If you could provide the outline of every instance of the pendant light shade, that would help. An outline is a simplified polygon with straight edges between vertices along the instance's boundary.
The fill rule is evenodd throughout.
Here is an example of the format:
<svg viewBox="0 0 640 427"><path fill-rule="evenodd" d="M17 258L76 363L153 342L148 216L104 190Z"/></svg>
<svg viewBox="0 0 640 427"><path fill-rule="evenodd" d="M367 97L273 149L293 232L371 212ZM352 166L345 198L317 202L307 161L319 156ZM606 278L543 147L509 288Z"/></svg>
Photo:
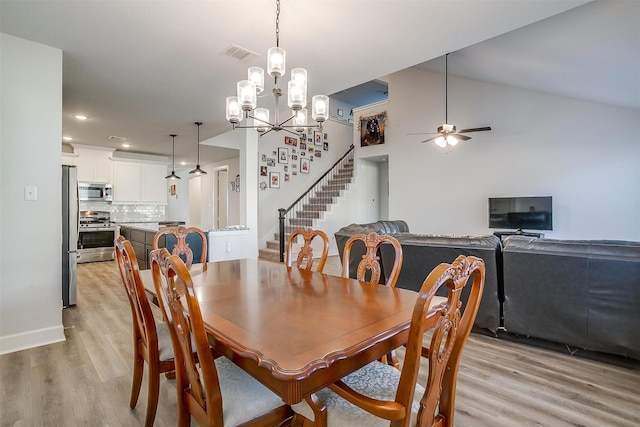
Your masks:
<svg viewBox="0 0 640 427"><path fill-rule="evenodd" d="M208 173L200 168L199 159L199 150L200 140L199 131L200 127L202 124L202 122L194 122L197 127L197 164L195 169L189 172L189 174L200 175L205 175Z"/></svg>
<svg viewBox="0 0 640 427"><path fill-rule="evenodd" d="M172 170L171 174L165 177L165 179L169 179L173 180L177 179L181 179L180 177L175 174L175 140L176 134L171 134L172 140Z"/></svg>

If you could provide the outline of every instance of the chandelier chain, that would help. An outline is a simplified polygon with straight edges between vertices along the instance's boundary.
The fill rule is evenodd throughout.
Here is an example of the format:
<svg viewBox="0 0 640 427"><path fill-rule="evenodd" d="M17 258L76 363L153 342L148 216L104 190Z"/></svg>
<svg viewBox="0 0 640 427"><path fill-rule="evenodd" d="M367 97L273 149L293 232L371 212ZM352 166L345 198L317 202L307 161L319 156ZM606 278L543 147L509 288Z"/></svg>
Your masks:
<svg viewBox="0 0 640 427"><path fill-rule="evenodd" d="M277 0L276 5L276 47L279 47L279 31L280 11L280 0Z"/></svg>

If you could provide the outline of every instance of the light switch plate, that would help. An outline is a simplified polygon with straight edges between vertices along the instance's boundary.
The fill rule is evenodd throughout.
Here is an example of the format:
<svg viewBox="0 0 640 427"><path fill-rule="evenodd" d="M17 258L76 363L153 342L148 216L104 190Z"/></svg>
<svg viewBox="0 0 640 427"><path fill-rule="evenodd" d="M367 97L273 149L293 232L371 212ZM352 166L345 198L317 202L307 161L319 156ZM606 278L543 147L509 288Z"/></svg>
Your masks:
<svg viewBox="0 0 640 427"><path fill-rule="evenodd" d="M25 186L24 191L24 199L27 201L36 201L37 199L37 187L35 186Z"/></svg>

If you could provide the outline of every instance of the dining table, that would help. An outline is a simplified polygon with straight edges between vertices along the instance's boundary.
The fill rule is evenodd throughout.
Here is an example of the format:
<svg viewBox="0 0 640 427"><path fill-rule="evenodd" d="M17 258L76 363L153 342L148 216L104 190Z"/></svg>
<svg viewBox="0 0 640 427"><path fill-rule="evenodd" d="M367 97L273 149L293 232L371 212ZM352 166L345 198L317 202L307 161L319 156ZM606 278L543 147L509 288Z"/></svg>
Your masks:
<svg viewBox="0 0 640 427"><path fill-rule="evenodd" d="M259 259L240 259L191 265L190 272L211 346L281 397L286 404L294 404L365 365L384 356L406 343L413 309L417 296L416 292L287 266L282 263ZM151 270L142 270L140 275L146 290L152 298L156 295Z"/></svg>

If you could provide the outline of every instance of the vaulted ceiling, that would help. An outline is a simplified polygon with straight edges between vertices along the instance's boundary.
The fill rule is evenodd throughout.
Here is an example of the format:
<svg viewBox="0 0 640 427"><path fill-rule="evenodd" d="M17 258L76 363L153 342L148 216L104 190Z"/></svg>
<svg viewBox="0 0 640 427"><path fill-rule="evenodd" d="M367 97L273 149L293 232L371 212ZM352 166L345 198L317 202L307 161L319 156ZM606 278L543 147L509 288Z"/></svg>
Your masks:
<svg viewBox="0 0 640 427"><path fill-rule="evenodd" d="M565 0L476 0L458 1L372 0L282 0L280 22L280 45L287 50L287 68L306 67L309 73L309 94L335 94L358 104L355 87L408 67L417 66L443 71L437 59L446 53L458 51L450 60L450 69L458 75L640 109L640 2ZM256 0L164 1L0 1L1 32L63 49L63 132L80 144L121 147L108 136L126 137L133 151L171 156L171 133L176 133L176 161L185 160L193 166L196 148L196 121L202 121L201 141L231 129L224 119L224 98L235 93L235 82L246 77L246 70L250 65L266 66L265 51L275 44L275 1ZM234 156L233 150L202 146L200 155L202 164ZM222 53L233 43L258 54L245 61L231 59ZM90 116L82 123L72 118L78 112Z"/></svg>

